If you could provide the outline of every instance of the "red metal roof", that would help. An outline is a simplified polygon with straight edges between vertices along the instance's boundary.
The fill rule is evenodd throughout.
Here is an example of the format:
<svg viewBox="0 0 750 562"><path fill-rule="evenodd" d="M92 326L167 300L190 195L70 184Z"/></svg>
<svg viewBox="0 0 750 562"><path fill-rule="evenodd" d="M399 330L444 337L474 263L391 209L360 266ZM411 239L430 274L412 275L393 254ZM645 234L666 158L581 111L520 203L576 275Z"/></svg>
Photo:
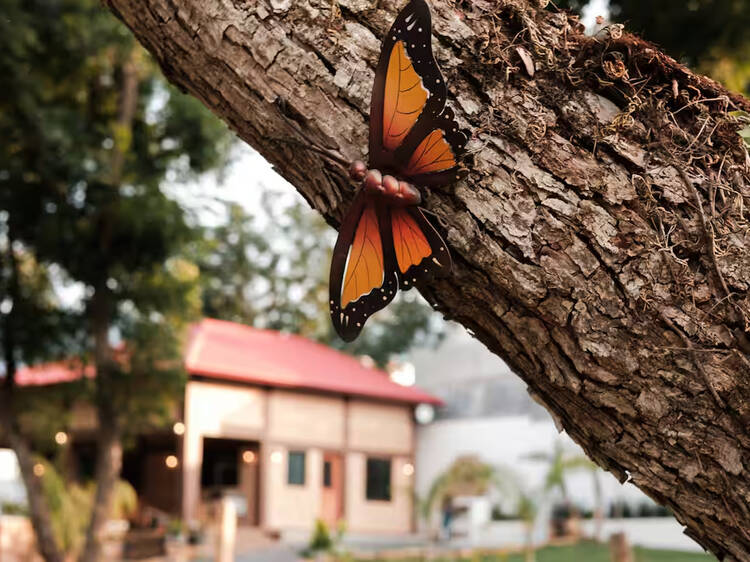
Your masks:
<svg viewBox="0 0 750 562"><path fill-rule="evenodd" d="M276 387L313 390L416 404L421 403L442 404L439 399L415 387L405 387L391 381L386 372L365 365L358 359L302 337L273 331L256 329L245 325L212 319L205 319L194 326L185 354L185 367L190 375ZM94 376L93 366L83 368L74 361L43 364L19 370L15 377L20 386L37 386L64 383L79 379L82 374L88 377Z"/></svg>
<svg viewBox="0 0 750 562"><path fill-rule="evenodd" d="M79 379L83 376L91 378L96 373L92 365L81 365L79 361L71 361L52 363L46 363L20 369L16 373L15 382L20 386L44 386L72 382Z"/></svg>
<svg viewBox="0 0 750 562"><path fill-rule="evenodd" d="M268 386L316 390L348 395L363 396L410 403L422 403L441 404L439 399L415 387L406 387L392 382L384 371L366 366L355 358L303 337L267 330L262 330L235 323L211 319L205 319L195 326L185 357L185 367L190 374L226 380L239 381Z"/></svg>

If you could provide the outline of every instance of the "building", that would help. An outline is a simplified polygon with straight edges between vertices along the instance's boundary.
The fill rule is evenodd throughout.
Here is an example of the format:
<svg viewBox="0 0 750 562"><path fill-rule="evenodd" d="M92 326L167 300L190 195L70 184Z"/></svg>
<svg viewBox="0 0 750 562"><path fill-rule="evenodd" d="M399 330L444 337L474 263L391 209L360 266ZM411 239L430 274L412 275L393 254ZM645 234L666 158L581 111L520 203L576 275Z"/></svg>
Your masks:
<svg viewBox="0 0 750 562"><path fill-rule="evenodd" d="M391 381L386 373L358 360L304 338L206 318L194 327L183 360L189 377L174 427L141 435L135 447L124 455L123 476L135 486L142 504L190 521L201 521L212 498L228 495L235 499L241 523L275 531L310 529L318 517L332 524L343 518L349 530L358 533L408 533L414 529L413 487L415 475L415 407L420 403L439 404L440 400L413 387L401 386ZM80 473L93 464L95 419L89 406L78 405L74 417L72 442ZM62 364L37 366L18 373L18 382L29 385L63 384L80 376Z"/></svg>

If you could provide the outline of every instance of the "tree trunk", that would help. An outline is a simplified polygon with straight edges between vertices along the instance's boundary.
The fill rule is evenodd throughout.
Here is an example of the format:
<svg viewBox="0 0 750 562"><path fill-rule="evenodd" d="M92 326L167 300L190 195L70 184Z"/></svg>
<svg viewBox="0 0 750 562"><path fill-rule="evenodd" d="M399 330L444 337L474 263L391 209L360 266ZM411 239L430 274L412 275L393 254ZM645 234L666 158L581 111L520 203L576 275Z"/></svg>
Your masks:
<svg viewBox="0 0 750 562"><path fill-rule="evenodd" d="M55 538L48 503L43 491L41 478L34 473L35 460L28 440L11 424L3 424L7 430L6 434L10 445L17 457L20 470L27 494L29 514L39 553L46 562L63 562L63 557Z"/></svg>
<svg viewBox="0 0 750 562"><path fill-rule="evenodd" d="M534 522L532 521L525 524L526 529L525 532L525 541L524 558L525 562L536 562L535 548L533 536Z"/></svg>
<svg viewBox="0 0 750 562"><path fill-rule="evenodd" d="M87 530L86 541L83 553L80 558L81 562L95 562L101 559L106 528L106 524L112 512L113 495L122 467L122 445L119 429L116 425L101 422L97 442L96 490L90 523ZM100 412L99 419L105 419Z"/></svg>
<svg viewBox="0 0 750 562"><path fill-rule="evenodd" d="M453 275L420 290L447 317L461 323L510 365L559 424L600 465L672 509L691 537L723 559L750 560L750 433L750 366L747 328L750 261L748 223L750 161L728 112L750 108L748 101L685 69L652 46L612 26L594 38L585 38L575 18L541 7L547 0L463 1L431 1L435 53L445 73L459 122L472 128L468 178L455 186L426 194L425 205L441 220L456 264ZM195 95L269 160L331 224L338 225L354 193L343 169L308 147L312 143L350 159L366 156L369 98L380 42L401 3L370 0L218 0L106 0L158 60L168 78Z"/></svg>
<svg viewBox="0 0 750 562"><path fill-rule="evenodd" d="M107 522L112 512L113 493L122 468L122 449L120 421L113 402L112 381L115 367L109 344L108 335L111 319L109 292L103 280L96 288L90 305L92 333L94 341L94 357L97 374L96 381L96 403L98 423L97 440L97 455L95 475L96 481L96 489L92 511L81 562L95 562L101 558L103 541Z"/></svg>
<svg viewBox="0 0 750 562"><path fill-rule="evenodd" d="M21 474L27 494L28 507L33 530L35 534L39 553L46 562L62 562L63 558L54 535L48 502L43 490L41 479L34 472L35 462L29 440L22 434L13 405L13 396L15 389L15 377L17 369L16 348L14 327L17 305L19 297L18 265L14 252L12 235L9 229L7 236L8 286L5 293L15 306L5 316L2 328L2 344L5 367L5 375L0 386L0 434L4 435L17 458Z"/></svg>
<svg viewBox="0 0 750 562"><path fill-rule="evenodd" d="M98 423L96 472L96 491L81 562L95 562L101 559L103 542L105 536L106 524L112 512L113 496L121 472L123 451L121 420L113 401L116 391L113 387L116 366L109 343L109 331L112 322L113 308L111 290L107 287L113 215L112 206L117 204L117 191L122 181L125 159L132 134L132 122L137 108L139 80L133 52L121 66L121 80L118 117L116 125L120 140L114 147L109 178L112 191L109 204L104 206L97 225L101 236L98 257L102 274L96 285L90 304L90 323L94 344L94 362L97 374L95 395ZM123 142L122 136L129 140Z"/></svg>

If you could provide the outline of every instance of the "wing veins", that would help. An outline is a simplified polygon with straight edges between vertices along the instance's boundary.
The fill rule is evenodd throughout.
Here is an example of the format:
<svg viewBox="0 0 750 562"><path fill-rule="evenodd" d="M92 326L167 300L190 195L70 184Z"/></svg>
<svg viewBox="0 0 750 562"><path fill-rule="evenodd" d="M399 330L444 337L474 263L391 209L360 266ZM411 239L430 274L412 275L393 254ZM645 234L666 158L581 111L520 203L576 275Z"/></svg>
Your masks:
<svg viewBox="0 0 750 562"><path fill-rule="evenodd" d="M371 283L370 264L368 259L363 258L365 246L369 246L374 253L378 267L383 271L383 280L385 276L383 264L382 248L379 256L378 249L370 232L371 228L368 220L363 226L363 242L362 247L351 270L347 271L347 275L342 292L353 282L354 293L358 295L357 298L349 302L354 302L363 296L364 292L360 290L359 278L356 274L357 269L359 268L362 261L365 269L366 277L366 284ZM372 287L368 293L372 291L376 287Z"/></svg>

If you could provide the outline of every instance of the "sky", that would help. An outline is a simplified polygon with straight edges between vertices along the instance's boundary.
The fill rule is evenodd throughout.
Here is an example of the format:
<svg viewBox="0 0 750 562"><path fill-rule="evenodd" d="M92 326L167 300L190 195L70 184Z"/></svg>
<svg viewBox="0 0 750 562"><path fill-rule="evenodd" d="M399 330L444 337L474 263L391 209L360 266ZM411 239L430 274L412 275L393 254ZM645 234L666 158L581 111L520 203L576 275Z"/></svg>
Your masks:
<svg viewBox="0 0 750 562"><path fill-rule="evenodd" d="M254 149L240 141L235 145L227 168L222 174L208 173L194 181L186 183L182 182L168 183L162 188L177 200L185 208L192 212L199 223L210 227L222 221L223 217L218 199L239 204L254 216L259 212L261 198L264 192L271 191L280 195L276 203L282 207L305 201L295 188L279 175L267 161Z"/></svg>

